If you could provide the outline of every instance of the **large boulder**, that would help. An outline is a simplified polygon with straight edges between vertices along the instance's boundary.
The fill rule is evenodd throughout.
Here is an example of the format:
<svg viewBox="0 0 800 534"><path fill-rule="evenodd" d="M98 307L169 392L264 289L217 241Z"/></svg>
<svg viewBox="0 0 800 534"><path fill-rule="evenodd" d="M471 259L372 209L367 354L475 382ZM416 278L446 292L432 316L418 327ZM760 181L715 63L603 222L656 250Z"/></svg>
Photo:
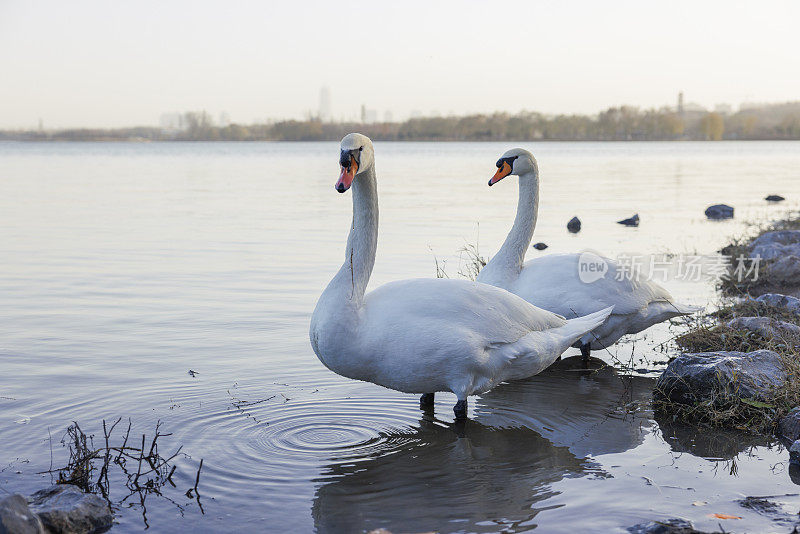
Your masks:
<svg viewBox="0 0 800 534"><path fill-rule="evenodd" d="M800 257L793 254L779 258L768 266L768 273L771 281L787 284L791 284L795 285L800 283ZM799 248L800 245L794 245Z"/></svg>
<svg viewBox="0 0 800 534"><path fill-rule="evenodd" d="M790 446L789 451L790 459L790 463L797 466L800 466L800 440L797 440Z"/></svg>
<svg viewBox="0 0 800 534"><path fill-rule="evenodd" d="M30 504L31 510L37 514L46 528L54 533L86 534L104 532L112 526L113 516L106 501L96 495L85 493L74 485L55 485L37 492L32 495Z"/></svg>
<svg viewBox="0 0 800 534"><path fill-rule="evenodd" d="M718 204L710 206L705 210L705 214L707 218L712 219L726 219L733 218L734 214L734 208L730 206L723 204Z"/></svg>
<svg viewBox="0 0 800 534"><path fill-rule="evenodd" d="M30 510L27 500L23 495L15 494L0 500L0 534L44 534L44 529L37 515Z"/></svg>
<svg viewBox="0 0 800 534"><path fill-rule="evenodd" d="M654 394L660 399L684 405L693 405L701 402L712 401L716 404L722 405L737 399L748 399L763 402L769 402L773 399L775 391L784 385L787 375L778 353L767 350L759 350L748 353L729 351L684 354L671 361L656 383Z"/></svg>
<svg viewBox="0 0 800 534"><path fill-rule="evenodd" d="M730 328L747 330L753 332L766 339L776 338L780 340L791 338L795 338L800 339L800 327L791 323L770 318L771 317L737 317L725 323Z"/></svg>
<svg viewBox="0 0 800 534"><path fill-rule="evenodd" d="M793 255L800 256L800 231L796 230L784 230L780 231L766 232L754 240L751 245L750 252L751 257L760 257L764 260L773 260L785 256Z"/></svg>
<svg viewBox="0 0 800 534"><path fill-rule="evenodd" d="M769 293L762 295L755 299L757 301L772 307L781 308L800 316L800 299L796 297L775 293Z"/></svg>
<svg viewBox="0 0 800 534"><path fill-rule="evenodd" d="M800 439L800 407L795 407L786 415L779 420L778 427L778 436L788 441L793 442Z"/></svg>

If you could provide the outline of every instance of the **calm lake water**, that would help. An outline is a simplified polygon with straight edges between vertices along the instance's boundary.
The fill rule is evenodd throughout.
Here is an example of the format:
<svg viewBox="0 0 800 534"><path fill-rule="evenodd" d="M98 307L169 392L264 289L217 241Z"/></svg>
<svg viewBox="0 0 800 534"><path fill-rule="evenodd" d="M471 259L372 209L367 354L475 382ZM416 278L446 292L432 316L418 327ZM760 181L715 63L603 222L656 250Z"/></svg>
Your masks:
<svg viewBox="0 0 800 534"><path fill-rule="evenodd" d="M595 355L616 366L587 372L568 359L535 378L505 385L470 401L470 422L453 425L453 395L438 395L435 414L420 412L417 397L338 377L323 367L308 344L308 324L316 299L341 263L352 211L350 194L337 195L338 143L255 144L7 144L0 144L0 491L29 493L50 483L49 467L65 465L64 430L74 420L97 440L104 420L131 419L134 435L151 434L158 419L171 435L159 439L162 454L183 447L172 487L146 498L146 520L153 531L240 532L360 532L383 526L395 532L522 532L539 527L543 532L617 531L641 521L679 516L693 521L697 529L787 533L791 528L734 502L743 497L799 493L788 474L788 452L772 440L698 431L654 420L648 405L655 372L668 357L662 344L680 331L680 325L660 325ZM613 257L623 254L709 255L751 222L780 216L800 200L800 143L527 143L540 162L542 184L539 222L534 239L551 247L538 254L593 249ZM381 213L379 247L371 288L395 279L435 275L434 256L451 277L458 276L460 247L477 241L483 254L493 254L509 230L516 206L516 179L507 179L491 189L485 185L507 143L375 144ZM717 300L712 281L674 278L664 283L680 301L713 306ZM138 496L119 505L115 532L134 532L146 528ZM707 222L702 211L718 201L736 206L734 221ZM200 503L184 494L193 485L201 458ZM574 214L583 219L583 231L571 236L564 226ZM639 213L642 226L627 229L614 221ZM115 473L111 497L120 501L128 494ZM777 497L787 511L797 513L800 497ZM790 200L776 207L761 200L769 193L780 193ZM739 520L711 519L710 512L742 516ZM624 373L620 360L641 370Z"/></svg>

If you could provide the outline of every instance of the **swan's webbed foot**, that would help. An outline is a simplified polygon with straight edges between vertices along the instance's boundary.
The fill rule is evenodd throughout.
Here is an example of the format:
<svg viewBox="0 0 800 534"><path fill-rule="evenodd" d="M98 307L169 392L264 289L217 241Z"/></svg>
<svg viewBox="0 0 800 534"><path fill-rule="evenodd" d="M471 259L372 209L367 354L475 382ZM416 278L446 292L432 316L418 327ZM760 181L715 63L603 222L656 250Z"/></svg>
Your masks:
<svg viewBox="0 0 800 534"><path fill-rule="evenodd" d="M462 420L467 418L467 409L468 405L466 400L458 400L453 409L455 416L457 420Z"/></svg>
<svg viewBox="0 0 800 534"><path fill-rule="evenodd" d="M585 344L581 344L580 349L582 360L584 363L588 362L591 352L590 343L583 343Z"/></svg>
<svg viewBox="0 0 800 534"><path fill-rule="evenodd" d="M426 393L421 395L420 400L420 408L424 409L434 407L435 393Z"/></svg>

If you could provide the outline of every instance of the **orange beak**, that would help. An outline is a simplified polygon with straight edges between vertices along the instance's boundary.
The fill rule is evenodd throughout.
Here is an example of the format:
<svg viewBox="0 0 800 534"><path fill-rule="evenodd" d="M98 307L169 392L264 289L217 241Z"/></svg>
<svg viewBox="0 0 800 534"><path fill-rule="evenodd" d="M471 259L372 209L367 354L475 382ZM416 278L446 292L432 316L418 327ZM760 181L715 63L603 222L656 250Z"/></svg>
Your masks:
<svg viewBox="0 0 800 534"><path fill-rule="evenodd" d="M488 185L491 186L499 181L511 173L512 167L508 163L504 161L502 165L496 172L494 176L489 180Z"/></svg>
<svg viewBox="0 0 800 534"><path fill-rule="evenodd" d="M349 167L341 166L340 176L335 186L336 190L340 193L343 193L349 189L358 170L358 164L351 155Z"/></svg>

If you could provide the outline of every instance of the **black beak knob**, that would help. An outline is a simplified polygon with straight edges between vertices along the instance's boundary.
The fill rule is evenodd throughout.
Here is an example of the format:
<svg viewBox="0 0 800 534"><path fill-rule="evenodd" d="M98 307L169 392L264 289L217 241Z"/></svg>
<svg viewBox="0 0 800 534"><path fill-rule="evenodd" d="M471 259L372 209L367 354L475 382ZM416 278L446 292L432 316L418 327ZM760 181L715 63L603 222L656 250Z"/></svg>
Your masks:
<svg viewBox="0 0 800 534"><path fill-rule="evenodd" d="M488 185L491 187L493 184L491 178L488 182Z"/></svg>
<svg viewBox="0 0 800 534"><path fill-rule="evenodd" d="M336 190L340 193L344 193L346 191L345 187L343 183L339 183L335 186Z"/></svg>

